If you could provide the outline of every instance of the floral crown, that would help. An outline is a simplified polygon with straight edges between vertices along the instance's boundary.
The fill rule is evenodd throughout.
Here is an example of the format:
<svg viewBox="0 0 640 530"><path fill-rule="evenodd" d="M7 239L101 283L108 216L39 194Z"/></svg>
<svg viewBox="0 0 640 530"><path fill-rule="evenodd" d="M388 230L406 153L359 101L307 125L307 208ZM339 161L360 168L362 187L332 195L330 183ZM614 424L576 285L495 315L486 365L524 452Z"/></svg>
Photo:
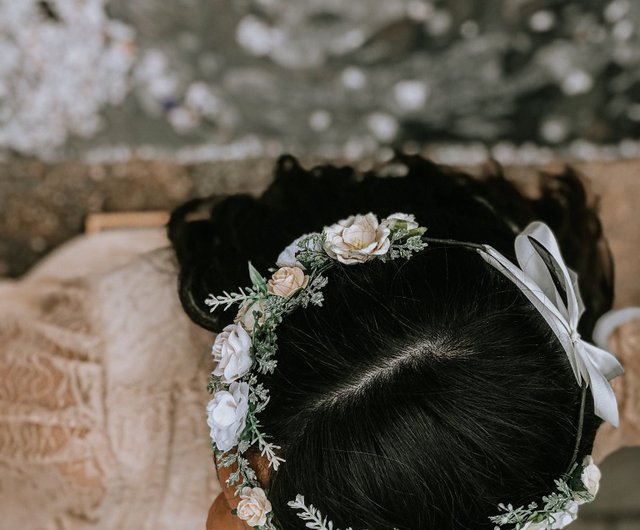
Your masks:
<svg viewBox="0 0 640 530"><path fill-rule="evenodd" d="M553 530L561 528L576 518L578 505L594 500L599 486L600 472L590 455L578 462L578 450L581 438L587 386L591 386L596 414L616 426L618 421L617 402L608 380L622 373L622 368L613 355L582 340L576 328L584 308L577 286L577 276L565 266L553 233L544 223L533 222L516 238L515 245L518 267L490 246L424 237L425 227L419 226L412 214L394 213L381 221L372 213L351 216L317 233L306 234L293 241L278 257L270 279L266 279L249 263L251 286L217 296L209 295L204 303L212 310L240 305L233 324L226 326L216 338L211 351L215 366L209 377L208 392L213 395L207 406L207 420L218 467L237 466L226 481L229 486L236 484L235 494L241 499L233 512L250 526L263 530L278 530L269 500L245 454L255 444L273 469L277 470L284 460L278 453L280 449L262 430L258 416L269 403L269 392L259 380L259 375L273 373L277 364L277 328L285 316L299 308L323 303L322 289L329 283L325 273L334 266L358 264L375 259L385 262L397 259L408 259L432 242L461 246L477 251L485 260L512 281L540 312L558 338L568 357L575 376L582 389L579 428L571 465L565 474L555 481L556 490L539 502L515 508L510 504L499 504L500 514L490 517L497 530ZM310 529L333 530L333 523L299 493L289 504Z"/></svg>

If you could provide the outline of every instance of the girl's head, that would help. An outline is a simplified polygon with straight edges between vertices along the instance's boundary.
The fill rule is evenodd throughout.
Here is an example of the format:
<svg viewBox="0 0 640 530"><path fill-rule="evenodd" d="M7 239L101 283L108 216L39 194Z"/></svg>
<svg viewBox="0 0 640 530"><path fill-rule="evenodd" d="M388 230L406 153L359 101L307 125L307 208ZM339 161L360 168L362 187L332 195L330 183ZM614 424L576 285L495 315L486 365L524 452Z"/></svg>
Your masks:
<svg viewBox="0 0 640 530"><path fill-rule="evenodd" d="M536 309L511 282L470 250L434 244L410 259L331 269L322 307L311 306L290 314L278 328L277 371L263 378L272 398L261 418L263 429L281 447L286 463L269 475L269 499L282 530L303 528L303 524L287 504L299 492L331 518L338 528L489 529L499 503L528 504L551 492L557 479L571 463L580 413L580 392L563 349ZM588 311L582 321L581 335L589 337L594 319L610 306L611 290L599 244L599 223L587 204L581 182L571 174L548 180L539 199L526 199L499 176L480 182L461 174L449 173L422 159L401 157L409 173L403 178L358 177L348 168L321 167L306 173L291 157L279 160L275 181L260 199L235 196L218 203L208 218L189 221L187 216L198 204L187 205L175 213L169 228L181 264L180 293L186 310L200 325L219 331L234 315L210 316L203 303L207 293L233 289L246 283L246 260L250 260L264 274L290 240L354 213L375 212L380 218L397 211L413 212L432 237L490 244L511 259L515 228L540 217L553 228L561 243L567 263L581 274ZM589 398L579 456L590 453L598 422Z"/></svg>

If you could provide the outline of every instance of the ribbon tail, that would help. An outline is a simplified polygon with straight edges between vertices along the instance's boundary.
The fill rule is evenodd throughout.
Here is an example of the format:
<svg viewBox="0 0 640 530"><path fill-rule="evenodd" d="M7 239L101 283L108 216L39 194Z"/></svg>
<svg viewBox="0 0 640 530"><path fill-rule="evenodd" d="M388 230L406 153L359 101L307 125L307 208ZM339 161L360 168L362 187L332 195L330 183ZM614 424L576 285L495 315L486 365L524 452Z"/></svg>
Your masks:
<svg viewBox="0 0 640 530"><path fill-rule="evenodd" d="M582 360L588 373L589 383L593 397L595 414L602 419L609 422L615 427L619 427L619 415L616 397L614 392L607 378L599 369L588 355L584 355Z"/></svg>
<svg viewBox="0 0 640 530"><path fill-rule="evenodd" d="M574 346L574 360L581 375L581 380L585 381L587 385L591 387L594 405L594 411L597 416L618 428L619 422L619 415L617 399L609 381L625 371L614 355L582 340ZM570 362L573 356L569 355Z"/></svg>
<svg viewBox="0 0 640 530"><path fill-rule="evenodd" d="M612 353L584 341L582 341L583 346L591 361L598 370L605 376L608 381L623 374L624 372L624 367Z"/></svg>

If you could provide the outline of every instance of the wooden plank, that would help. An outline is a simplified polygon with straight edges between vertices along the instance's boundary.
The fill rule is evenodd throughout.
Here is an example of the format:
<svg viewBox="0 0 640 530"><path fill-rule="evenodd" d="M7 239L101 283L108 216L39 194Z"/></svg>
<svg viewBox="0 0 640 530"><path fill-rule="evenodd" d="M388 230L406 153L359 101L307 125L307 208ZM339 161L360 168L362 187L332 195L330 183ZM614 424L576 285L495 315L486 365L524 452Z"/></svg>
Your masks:
<svg viewBox="0 0 640 530"><path fill-rule="evenodd" d="M148 228L161 227L167 224L170 216L169 212L165 211L150 211L148 212L124 212L102 213L93 213L88 215L85 221L85 233L89 234L107 230L127 229L136 228Z"/></svg>

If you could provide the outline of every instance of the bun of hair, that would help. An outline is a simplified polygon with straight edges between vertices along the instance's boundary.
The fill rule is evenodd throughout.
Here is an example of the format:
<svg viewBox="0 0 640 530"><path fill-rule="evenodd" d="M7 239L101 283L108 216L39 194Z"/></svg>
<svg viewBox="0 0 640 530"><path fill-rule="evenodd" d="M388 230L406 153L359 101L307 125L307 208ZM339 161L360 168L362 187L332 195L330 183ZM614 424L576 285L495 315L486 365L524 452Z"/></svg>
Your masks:
<svg viewBox="0 0 640 530"><path fill-rule="evenodd" d="M470 250L432 244L411 259L338 267L330 273L323 306L290 313L278 329L278 365L276 371L263 379L272 399L260 418L265 430L282 449L286 463L270 475L269 498L281 529L302 529L304 525L287 505L299 492L331 518L337 527L460 530L493 529L487 518L497 513L499 503L529 504L554 490L554 482L569 466L576 440L581 394L563 349L541 316L515 286ZM355 213L374 212L381 218L398 211L414 214L432 237L490 244L512 260L515 230L538 218L554 229L568 265L578 272L587 311L581 322L581 335L589 337L596 318L610 307L612 296L609 256L598 219L580 178L569 169L559 176L544 176L539 198L527 198L499 173L480 179L442 168L419 157L399 155L395 162L407 166L406 177L381 178L372 173L360 175L349 167L320 166L305 171L294 158L285 155L277 161L273 185L259 198L240 196L188 203L174 212L168 230L180 263L179 291L185 310L196 323L215 331L230 322L234 314L210 315L203 303L207 295L247 285L247 260L266 275L280 251L295 238ZM588 398L580 455L589 454L599 421L593 413L592 401Z"/></svg>

